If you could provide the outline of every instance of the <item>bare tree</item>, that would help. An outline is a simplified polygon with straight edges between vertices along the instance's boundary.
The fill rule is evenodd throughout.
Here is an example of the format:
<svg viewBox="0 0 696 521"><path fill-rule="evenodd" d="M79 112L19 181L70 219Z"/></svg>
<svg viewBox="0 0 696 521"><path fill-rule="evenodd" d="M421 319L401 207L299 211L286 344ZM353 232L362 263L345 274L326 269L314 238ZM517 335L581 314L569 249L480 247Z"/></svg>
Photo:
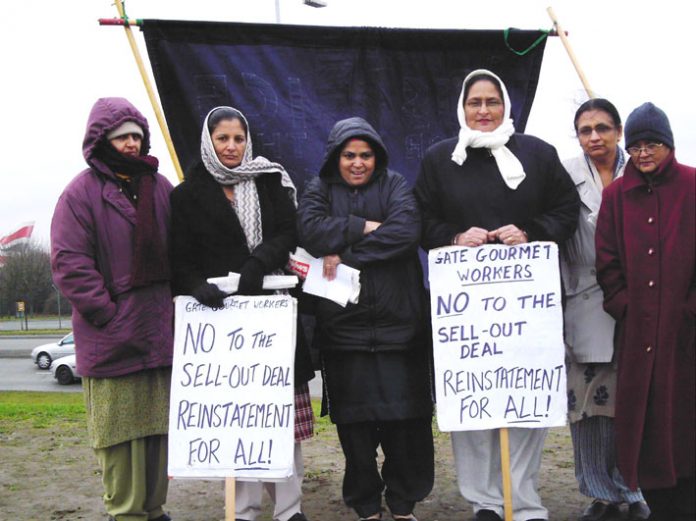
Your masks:
<svg viewBox="0 0 696 521"><path fill-rule="evenodd" d="M34 241L20 245L7 252L4 265L0 269L0 304L2 313L14 313L15 302L24 300L27 314L43 313L45 303L54 290L52 284L50 261L50 255L46 248Z"/></svg>

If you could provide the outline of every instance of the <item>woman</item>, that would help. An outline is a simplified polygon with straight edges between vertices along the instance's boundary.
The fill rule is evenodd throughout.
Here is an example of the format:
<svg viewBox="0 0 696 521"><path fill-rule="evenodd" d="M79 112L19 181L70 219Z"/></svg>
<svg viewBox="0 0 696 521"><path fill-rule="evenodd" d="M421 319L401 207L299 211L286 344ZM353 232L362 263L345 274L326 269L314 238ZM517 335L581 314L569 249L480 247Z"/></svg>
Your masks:
<svg viewBox="0 0 696 521"><path fill-rule="evenodd" d="M650 520L686 521L695 519L696 415L696 174L694 168L677 163L672 130L664 112L650 102L633 110L626 121L625 140L630 157L624 175L605 189L597 223L596 241L597 277L604 294L604 309L618 322L617 349L618 368L615 424L618 467L631 490L640 486L652 513Z"/></svg>
<svg viewBox="0 0 696 521"><path fill-rule="evenodd" d="M500 78L488 70L474 70L464 81L457 107L457 114L461 129L458 138L447 139L432 146L425 155L415 190L423 215L422 246L427 250L452 244L473 247L495 242L511 245L540 240L562 243L574 232L578 213L578 196L553 147L536 138L515 133L510 115L511 107L507 91ZM477 520L500 520L503 512L503 499L498 430L466 431L451 434L460 492L472 504ZM543 445L547 429L509 428L513 493L514 521L527 521L547 518L547 510L542 505L536 487Z"/></svg>
<svg viewBox="0 0 696 521"><path fill-rule="evenodd" d="M90 442L101 465L105 507L112 520L144 521L149 520L166 521L170 519L162 509L167 497L167 442L169 395L173 344L172 335L173 308L171 298L167 252L170 183L157 172L158 160L149 155L150 135L146 118L124 98L102 98L95 103L91 111L83 144L83 155L89 167L71 181L57 203L51 227L52 267L55 283L73 306L72 321L76 346L77 370L82 375Z"/></svg>
<svg viewBox="0 0 696 521"><path fill-rule="evenodd" d="M208 307L221 307L226 294L205 280L211 277L225 276L230 272L240 273L238 295L261 295L264 275L281 272L296 244L295 187L283 167L260 156L253 159L251 138L247 121L242 113L230 107L217 107L207 114L203 125L201 143L201 161L188 173L185 181L174 189L171 197L172 211L171 259L173 292L178 295L191 295ZM279 482L248 482L237 480L235 509L237 519L252 521L260 514L263 487L268 490L275 503L274 518L279 521L306 521L301 509L301 489L304 470L300 442L313 435L313 418L307 382L314 376L306 345L298 339L295 355L295 431L294 474L288 480Z"/></svg>
<svg viewBox="0 0 696 521"><path fill-rule="evenodd" d="M415 201L403 176L387 168L387 150L377 132L363 119L355 117L337 122L329 135L325 157L318 176L308 184L299 207L300 244L316 257L323 257L324 276L331 281L340 263L360 270L361 287L358 302L344 308L327 299L320 299L316 310L317 330L314 341L321 349L325 395L324 409L335 423L346 460L343 488L344 501L363 519L380 519L382 510L382 492L386 486L385 499L394 519L413 519L413 507L431 491L434 477L433 445L431 424L432 406L429 378L429 343L428 322L417 250L420 231L420 220ZM385 457L380 476L375 457L380 444Z"/></svg>
<svg viewBox="0 0 696 521"><path fill-rule="evenodd" d="M615 322L602 308L603 295L596 279L594 238L597 217L603 189L623 174L626 159L618 144L622 137L622 124L617 109L608 100L596 98L587 101L580 106L575 115L574 125L583 154L564 163L574 182L582 203L576 233L565 244L561 251L561 268L566 298L564 314L567 356L568 408L575 460L575 472L581 493L594 499L580 518L581 521L608 521L621 517L619 506L625 502L629 504L628 520L647 520L650 513L640 491L629 491L616 467L614 444L614 410L616 395L616 369L614 357L614 336Z"/></svg>

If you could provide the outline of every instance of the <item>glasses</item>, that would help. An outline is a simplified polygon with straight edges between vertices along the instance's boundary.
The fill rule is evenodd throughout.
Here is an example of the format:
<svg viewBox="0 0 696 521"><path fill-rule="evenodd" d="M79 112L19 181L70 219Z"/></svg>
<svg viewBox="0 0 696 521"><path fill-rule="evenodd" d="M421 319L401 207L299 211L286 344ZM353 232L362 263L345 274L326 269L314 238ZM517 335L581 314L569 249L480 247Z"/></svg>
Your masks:
<svg viewBox="0 0 696 521"><path fill-rule="evenodd" d="M662 143L648 143L643 147L633 146L627 148L628 153L632 156L639 156L643 151L646 155L651 156L659 149L665 145Z"/></svg>
<svg viewBox="0 0 696 521"><path fill-rule="evenodd" d="M479 109L485 105L486 107L495 109L500 107L504 104L501 100L497 99L484 100L478 99L474 99L466 101L465 106L471 109Z"/></svg>
<svg viewBox="0 0 696 521"><path fill-rule="evenodd" d="M577 132L578 136L582 137L587 138L591 136L593 132L597 132L597 135L604 136L615 130L615 127L603 124L599 124L594 127L581 127Z"/></svg>

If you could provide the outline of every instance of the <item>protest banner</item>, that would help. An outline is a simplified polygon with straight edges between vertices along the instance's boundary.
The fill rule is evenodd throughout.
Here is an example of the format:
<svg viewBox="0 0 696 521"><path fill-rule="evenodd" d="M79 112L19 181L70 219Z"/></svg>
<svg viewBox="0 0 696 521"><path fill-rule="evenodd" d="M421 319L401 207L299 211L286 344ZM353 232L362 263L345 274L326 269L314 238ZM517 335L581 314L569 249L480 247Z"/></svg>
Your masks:
<svg viewBox="0 0 696 521"><path fill-rule="evenodd" d="M565 425L567 405L560 281L557 244L548 242L535 242L517 246L487 245L477 248L453 246L430 250L429 266L438 426L443 431L476 430L509 427L545 427Z"/></svg>
<svg viewBox="0 0 696 521"><path fill-rule="evenodd" d="M267 481L285 478L292 474L294 447L294 359L297 306L296 299L283 295L267 296L231 296L224 300L224 308L210 309L187 295L175 299L175 329L169 428L169 475L173 477L260 479Z"/></svg>

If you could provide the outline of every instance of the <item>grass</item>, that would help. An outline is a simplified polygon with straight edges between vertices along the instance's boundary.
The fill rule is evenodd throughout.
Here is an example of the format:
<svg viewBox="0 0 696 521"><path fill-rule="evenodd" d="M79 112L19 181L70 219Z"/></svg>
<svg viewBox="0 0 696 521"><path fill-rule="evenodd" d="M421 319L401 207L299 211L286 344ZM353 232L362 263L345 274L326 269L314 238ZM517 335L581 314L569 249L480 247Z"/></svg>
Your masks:
<svg viewBox="0 0 696 521"><path fill-rule="evenodd" d="M20 330L4 330L0 331L0 336L27 336L48 335L52 335L63 336L70 332L70 328L65 328L61 329L40 329Z"/></svg>
<svg viewBox="0 0 696 521"><path fill-rule="evenodd" d="M16 392L11 391L7 392L0 392L0 434L11 434L18 429L29 428L41 429L54 428L61 429L85 423L85 409L82 393Z"/></svg>

